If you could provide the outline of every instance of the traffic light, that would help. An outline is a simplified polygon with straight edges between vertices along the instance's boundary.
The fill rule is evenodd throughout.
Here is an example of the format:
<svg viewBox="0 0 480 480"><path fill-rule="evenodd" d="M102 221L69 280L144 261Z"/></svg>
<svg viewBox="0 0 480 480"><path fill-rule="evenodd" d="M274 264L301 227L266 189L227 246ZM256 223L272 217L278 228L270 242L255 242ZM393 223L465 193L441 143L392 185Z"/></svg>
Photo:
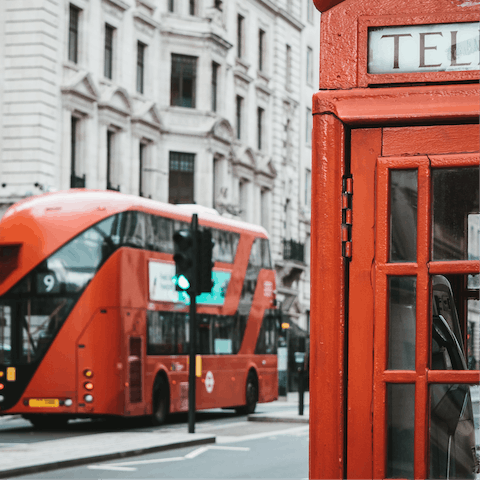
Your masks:
<svg viewBox="0 0 480 480"><path fill-rule="evenodd" d="M173 258L175 262L176 270L176 289L182 291L188 290L192 285L194 278L194 264L195 254L193 234L190 229L185 229L176 231L173 236L174 248L174 254Z"/></svg>
<svg viewBox="0 0 480 480"><path fill-rule="evenodd" d="M213 263L212 258L213 247L215 242L212 238L212 233L210 229L204 229L198 233L198 239L197 243L199 252L198 259L198 274L197 278L198 280L197 287L198 293L207 292L205 293L210 293L213 287L212 272Z"/></svg>

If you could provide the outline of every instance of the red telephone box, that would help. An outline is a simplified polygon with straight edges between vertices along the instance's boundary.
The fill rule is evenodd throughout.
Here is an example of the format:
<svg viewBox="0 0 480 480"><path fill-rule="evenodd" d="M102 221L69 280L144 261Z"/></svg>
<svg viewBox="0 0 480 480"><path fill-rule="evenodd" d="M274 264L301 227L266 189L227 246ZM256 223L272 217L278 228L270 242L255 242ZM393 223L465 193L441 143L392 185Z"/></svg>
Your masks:
<svg viewBox="0 0 480 480"><path fill-rule="evenodd" d="M320 89L313 99L312 261L310 407L310 478L336 479L425 478L476 478L479 431L478 426L479 338L479 137L479 2L463 0L313 0L321 12Z"/></svg>

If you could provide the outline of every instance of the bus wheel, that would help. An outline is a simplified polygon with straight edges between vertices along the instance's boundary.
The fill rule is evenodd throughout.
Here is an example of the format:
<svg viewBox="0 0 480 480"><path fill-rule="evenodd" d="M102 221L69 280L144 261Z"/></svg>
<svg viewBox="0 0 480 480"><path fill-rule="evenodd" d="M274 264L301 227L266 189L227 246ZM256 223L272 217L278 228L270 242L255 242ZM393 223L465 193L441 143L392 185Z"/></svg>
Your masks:
<svg viewBox="0 0 480 480"><path fill-rule="evenodd" d="M34 415L27 418L32 424L35 429L44 430L56 430L60 429L65 428L68 422L68 418L60 416L54 415Z"/></svg>
<svg viewBox="0 0 480 480"><path fill-rule="evenodd" d="M160 425L164 424L169 411L169 390L167 382L163 376L158 376L155 381L153 390L152 415L152 425Z"/></svg>
<svg viewBox="0 0 480 480"><path fill-rule="evenodd" d="M255 374L252 372L250 372L247 377L246 388L246 405L236 408L237 413L246 414L252 414L255 410L258 398L258 388Z"/></svg>

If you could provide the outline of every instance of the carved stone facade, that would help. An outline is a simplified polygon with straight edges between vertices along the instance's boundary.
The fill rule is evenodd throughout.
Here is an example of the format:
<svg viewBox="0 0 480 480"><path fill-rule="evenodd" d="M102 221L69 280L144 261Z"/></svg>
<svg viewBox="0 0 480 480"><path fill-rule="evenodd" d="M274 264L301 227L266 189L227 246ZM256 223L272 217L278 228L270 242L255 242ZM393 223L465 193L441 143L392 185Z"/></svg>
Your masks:
<svg viewBox="0 0 480 480"><path fill-rule="evenodd" d="M265 226L270 234L273 260L278 272L277 298L302 327L307 329L309 304L308 254L310 238L309 181L311 154L309 107L318 79L319 18L311 0L228 0L216 8L214 0L195 0L193 13L190 1L178 0L1 0L0 5L0 78L0 180L0 216L10 204L41 192L71 188L73 176L92 189L119 188L121 192L147 196L167 203L169 196L169 152L189 153L195 155L193 193L194 202L217 209L221 213ZM172 105L172 55L193 59L195 71L191 106ZM285 240L305 245L304 257L285 258ZM112 39L107 49L108 33Z"/></svg>

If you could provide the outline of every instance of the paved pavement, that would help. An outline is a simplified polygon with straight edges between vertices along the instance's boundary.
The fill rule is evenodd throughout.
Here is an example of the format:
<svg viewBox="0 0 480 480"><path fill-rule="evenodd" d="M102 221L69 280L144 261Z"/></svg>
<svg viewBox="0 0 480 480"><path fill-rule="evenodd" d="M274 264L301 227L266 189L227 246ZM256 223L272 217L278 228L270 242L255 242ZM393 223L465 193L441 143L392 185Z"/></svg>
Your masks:
<svg viewBox="0 0 480 480"><path fill-rule="evenodd" d="M51 470L72 466L139 455L177 448L213 443L217 442L216 435L197 433L192 434L167 431L161 429L147 432L129 432L101 433L32 443L0 444L1 461L0 466L0 478L9 478L14 476ZM267 414L253 414L248 416L249 421L259 421L299 423L308 423L309 405L308 391L304 398L304 416L299 416L298 411L298 394L291 393L275 402L275 411ZM8 417L4 417L1 421L8 421Z"/></svg>
<svg viewBox="0 0 480 480"><path fill-rule="evenodd" d="M295 392L290 392L287 397L280 398L276 403L280 406L283 402L286 407L290 405L290 409L283 410L267 413L260 413L248 415L248 420L251 421L277 422L300 423L309 423L309 392L305 392L304 397L304 402L303 415L299 415L299 395ZM291 409L292 405L296 407L295 409Z"/></svg>

